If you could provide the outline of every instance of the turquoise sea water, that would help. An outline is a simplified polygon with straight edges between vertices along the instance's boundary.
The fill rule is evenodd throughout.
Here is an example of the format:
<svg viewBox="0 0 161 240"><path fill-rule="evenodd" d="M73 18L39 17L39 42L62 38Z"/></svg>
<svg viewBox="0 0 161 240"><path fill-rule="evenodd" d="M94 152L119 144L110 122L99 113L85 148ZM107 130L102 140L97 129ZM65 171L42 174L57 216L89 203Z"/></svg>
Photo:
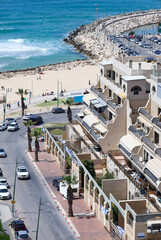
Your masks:
<svg viewBox="0 0 161 240"><path fill-rule="evenodd" d="M132 0L134 1L126 0L101 0L97 1L91 0L26 0L1 0L0 3L0 71L21 69L43 65L72 60L85 58L84 54L77 53L72 47L67 45L63 42L63 38L66 37L69 32L83 24L87 24L93 21L97 18L103 17L107 15L123 13L139 10L145 10L153 8L161 8L161 0Z"/></svg>

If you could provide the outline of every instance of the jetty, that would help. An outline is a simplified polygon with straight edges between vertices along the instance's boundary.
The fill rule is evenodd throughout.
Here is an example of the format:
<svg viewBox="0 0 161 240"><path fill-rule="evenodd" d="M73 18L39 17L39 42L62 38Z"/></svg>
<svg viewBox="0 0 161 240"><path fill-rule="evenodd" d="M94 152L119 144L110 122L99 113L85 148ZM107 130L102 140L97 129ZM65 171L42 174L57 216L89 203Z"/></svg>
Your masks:
<svg viewBox="0 0 161 240"><path fill-rule="evenodd" d="M109 35L118 35L141 26L153 24L157 23L161 21L161 9L156 9L154 10L142 11L123 14L110 16L103 18L97 20L87 25L83 25L76 29L71 32L64 40L68 44L73 45L77 51L84 53L92 59L98 60L98 61L107 59L111 57L116 57L119 50L118 48L113 49L111 46L112 45L108 38Z"/></svg>

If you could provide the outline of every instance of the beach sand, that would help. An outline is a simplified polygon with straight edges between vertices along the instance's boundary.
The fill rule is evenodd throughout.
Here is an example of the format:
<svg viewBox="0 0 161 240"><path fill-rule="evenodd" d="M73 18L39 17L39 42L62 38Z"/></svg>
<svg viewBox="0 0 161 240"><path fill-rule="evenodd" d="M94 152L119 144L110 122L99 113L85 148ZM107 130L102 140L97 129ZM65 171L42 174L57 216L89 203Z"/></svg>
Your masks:
<svg viewBox="0 0 161 240"><path fill-rule="evenodd" d="M92 85L96 85L99 72L99 65L95 66L96 65L86 65L82 66L78 65L69 67L69 66L64 69L58 67L56 70L48 70L42 71L43 74L34 73L34 71L27 71L12 73L9 78L7 73L0 77L0 94L5 94L4 90L2 91L1 87L3 86L7 89L9 89L7 95L7 102L10 103L20 101L20 97L14 92L18 92L18 88L29 89L28 91L33 92L33 97L42 96L42 93L47 93L52 91L57 92L57 82L59 79L59 93L62 89L68 91L77 90L90 87L89 83L89 79L91 84Z"/></svg>

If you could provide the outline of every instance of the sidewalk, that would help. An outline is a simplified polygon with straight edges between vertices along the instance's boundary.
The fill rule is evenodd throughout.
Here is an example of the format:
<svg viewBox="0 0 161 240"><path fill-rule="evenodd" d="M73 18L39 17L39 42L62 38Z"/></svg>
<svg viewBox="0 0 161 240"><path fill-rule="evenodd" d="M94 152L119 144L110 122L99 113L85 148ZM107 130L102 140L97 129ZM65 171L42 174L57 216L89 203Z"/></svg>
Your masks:
<svg viewBox="0 0 161 240"><path fill-rule="evenodd" d="M52 185L52 180L54 177L58 177L64 175L62 171L56 161L56 160L53 155L47 153L44 149L43 144L41 144L41 151L39 154L39 162L34 162L32 163L38 167L38 173L43 175L43 176L50 187L49 189L47 186L49 193L51 190L54 195L54 197L59 203L65 211L65 218L69 224L68 220L69 218L67 217L68 205L67 201ZM102 225L99 220L95 217L87 218L85 217L81 218L76 216L72 218L70 218L70 219L74 226L70 225L71 228L76 235L77 239L86 240L110 240L112 239L109 234ZM88 207L82 196L78 199L74 199L73 202L73 213L75 214L82 213L86 214L91 212ZM30 153L28 153L28 155L31 161L34 159L34 152ZM62 211L63 216L64 215L63 213L64 211Z"/></svg>

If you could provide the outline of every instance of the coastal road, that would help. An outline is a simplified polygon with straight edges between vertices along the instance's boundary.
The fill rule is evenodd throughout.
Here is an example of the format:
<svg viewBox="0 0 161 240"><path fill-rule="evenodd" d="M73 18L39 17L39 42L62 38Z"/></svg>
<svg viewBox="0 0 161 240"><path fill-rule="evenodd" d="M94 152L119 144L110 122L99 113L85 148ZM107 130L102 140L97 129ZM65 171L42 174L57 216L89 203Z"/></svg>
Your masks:
<svg viewBox="0 0 161 240"><path fill-rule="evenodd" d="M57 209L53 203L53 201L47 190L42 183L26 154L25 151L27 147L26 128L23 124L22 119L18 120L20 128L17 132L10 132L6 131L0 132L0 147L4 148L7 153L7 158L0 158L0 166L11 187L9 190L12 195L13 191L14 175L16 159L18 157L19 165L25 165L29 171L32 179L24 181L17 179L16 184L16 192L15 199L17 208L20 213L20 215L25 222L32 238L35 239L36 235L38 212L39 201L41 196L42 201L41 210L39 233L38 239L41 240L49 239L50 240L69 240L76 239L65 220L61 214ZM62 114L54 114L50 113L42 115L44 123L55 122L67 122L66 113Z"/></svg>

